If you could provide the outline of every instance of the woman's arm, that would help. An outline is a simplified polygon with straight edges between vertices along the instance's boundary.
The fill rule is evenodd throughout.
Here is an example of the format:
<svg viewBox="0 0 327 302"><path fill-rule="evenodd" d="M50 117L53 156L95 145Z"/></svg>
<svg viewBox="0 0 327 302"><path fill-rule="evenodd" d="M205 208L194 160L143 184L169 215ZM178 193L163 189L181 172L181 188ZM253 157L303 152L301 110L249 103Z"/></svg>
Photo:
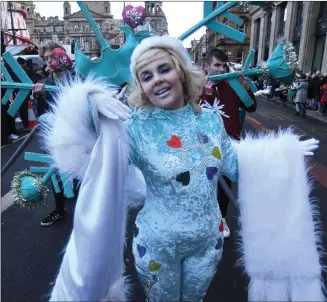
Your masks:
<svg viewBox="0 0 327 302"><path fill-rule="evenodd" d="M54 161L54 165L62 172L66 172L74 178L82 179L74 217L74 228L66 249L65 254L51 296L51 301L126 301L127 283L124 276L124 254L127 208L129 199L142 199L141 181L138 181L138 192L133 188L128 181L135 181L135 177L129 175L132 168L128 168L129 152L129 143L127 138L126 129L120 117L125 114L116 109L120 106L106 86L98 82L87 81L83 83L76 81L63 89L52 109L51 118L46 121L43 131L44 144L49 151Z"/></svg>
<svg viewBox="0 0 327 302"><path fill-rule="evenodd" d="M55 164L62 173L66 173L76 179L83 179L91 157L91 153L99 135L99 112L109 118L114 119L124 119L127 115L128 107L121 103L113 97L113 90L109 90L106 84L102 82L88 79L83 82L79 79L74 79L74 81L65 85L57 96L55 103L51 108L51 113L52 118L48 118L46 123L42 123L41 141L43 146L53 158ZM125 107L121 110L116 108Z"/></svg>
<svg viewBox="0 0 327 302"><path fill-rule="evenodd" d="M123 275L125 270L123 257L124 253L127 207L125 184L128 172L128 146L124 137L125 131L121 121L116 121L100 117L100 135L93 148L88 166L81 185L74 216L74 228L68 244L65 253L51 296L51 301L126 301L127 282Z"/></svg>

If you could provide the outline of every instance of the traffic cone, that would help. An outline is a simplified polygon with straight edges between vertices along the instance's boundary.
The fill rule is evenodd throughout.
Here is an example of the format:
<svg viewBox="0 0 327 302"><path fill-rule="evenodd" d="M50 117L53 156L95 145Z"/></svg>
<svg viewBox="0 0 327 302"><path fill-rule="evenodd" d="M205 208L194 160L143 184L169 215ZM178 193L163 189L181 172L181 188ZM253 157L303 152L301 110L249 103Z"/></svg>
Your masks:
<svg viewBox="0 0 327 302"><path fill-rule="evenodd" d="M30 100L28 100L28 130L31 130L36 126L37 122L32 105Z"/></svg>

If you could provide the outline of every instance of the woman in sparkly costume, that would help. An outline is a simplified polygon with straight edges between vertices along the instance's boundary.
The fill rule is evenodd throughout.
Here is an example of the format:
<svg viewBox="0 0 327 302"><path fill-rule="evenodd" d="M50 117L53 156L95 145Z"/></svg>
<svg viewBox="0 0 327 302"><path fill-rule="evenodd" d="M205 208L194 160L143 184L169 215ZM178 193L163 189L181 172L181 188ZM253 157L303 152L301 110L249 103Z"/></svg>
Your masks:
<svg viewBox="0 0 327 302"><path fill-rule="evenodd" d="M253 213L252 201L260 192L261 187L251 194L243 188L253 181L253 175L260 177L262 166L268 162L272 177L267 182L272 186L271 179L277 180L273 173L274 169L267 157L257 160L264 152L253 137L250 146L258 145L256 154L253 149L245 160L243 151L238 153L240 144L231 141L226 134L217 104L208 108L200 108L195 102L203 85L204 77L201 71L195 68L181 42L173 38L166 36L148 38L142 41L132 55L131 68L134 84L134 90L128 99L135 108L131 113L104 86L97 82L76 83L64 90L53 112L54 116L45 133L46 144L60 170L83 179L75 213L74 228L52 294L51 301L126 301L127 283L123 276L124 270L123 257L127 199L142 199L142 181L131 167L135 166L142 172L146 185L146 195L143 208L137 215L133 251L138 277L149 301L201 301L214 275L223 250L223 235L221 226L221 216L216 199L217 182L220 175L225 175L233 181L239 181L240 194L246 213ZM281 133L279 137L288 136L287 146L301 158L316 148L316 142L299 142L294 135ZM282 144L279 138L270 137L261 144L279 156L286 156L280 149ZM262 245L258 248L256 240L252 250L263 255ZM279 204L279 196L274 196L275 208L285 208ZM249 177L241 171L249 171L250 166L254 171ZM266 206L262 211L267 211L266 201L256 200ZM315 288L317 298L321 292L319 286ZM265 271L258 273L252 270L253 274L265 276ZM256 266L259 271L267 261ZM295 247L297 252L305 245L302 240L300 248ZM273 204L271 198L266 199L269 205ZM288 163L290 168L298 163ZM282 262L277 258L273 264ZM252 166L259 160L258 167ZM312 256L310 262L318 259ZM245 227L243 235L247 235ZM269 254L269 261L273 260Z"/></svg>

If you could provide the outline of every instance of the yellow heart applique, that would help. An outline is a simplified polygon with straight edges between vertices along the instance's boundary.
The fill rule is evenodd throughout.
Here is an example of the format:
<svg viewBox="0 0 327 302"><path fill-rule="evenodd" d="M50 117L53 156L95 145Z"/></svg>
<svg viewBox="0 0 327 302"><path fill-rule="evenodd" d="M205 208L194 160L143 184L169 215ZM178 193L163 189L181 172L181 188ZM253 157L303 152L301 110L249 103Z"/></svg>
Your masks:
<svg viewBox="0 0 327 302"><path fill-rule="evenodd" d="M221 157L221 153L218 147L216 145L213 149L211 154L218 159L221 160L222 156Z"/></svg>
<svg viewBox="0 0 327 302"><path fill-rule="evenodd" d="M150 272L158 271L160 269L161 265L154 260L150 260L148 266L149 264L149 268Z"/></svg>

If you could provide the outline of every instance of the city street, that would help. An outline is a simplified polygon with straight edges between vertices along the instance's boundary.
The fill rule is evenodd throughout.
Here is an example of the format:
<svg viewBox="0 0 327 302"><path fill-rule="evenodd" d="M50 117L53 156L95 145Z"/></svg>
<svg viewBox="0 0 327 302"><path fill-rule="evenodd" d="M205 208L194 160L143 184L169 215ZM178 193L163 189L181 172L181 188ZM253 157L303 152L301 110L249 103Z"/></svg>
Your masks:
<svg viewBox="0 0 327 302"><path fill-rule="evenodd" d="M40 227L40 220L50 212L55 205L49 193L49 207L33 210L35 211L23 209L16 205L10 206L1 213L2 250L2 301L8 302L33 301L48 301L48 295L55 279L62 257L62 253L71 232L74 205L75 201L70 199L67 203L67 219L47 228ZM247 115L244 131L248 132L255 131L268 131L275 130L280 127L285 128L293 125L295 131L307 138L313 137L320 140L320 147L310 161L312 168L310 174L314 181L314 189L312 194L320 208L322 220L322 229L327 234L327 124L316 120L308 116L304 118L294 116L295 108L282 108L274 103L259 101L257 112ZM244 275L243 267L235 267L239 255L237 251L239 238L237 234L238 223L235 208L231 205L229 209L227 220L232 232L231 238L225 241L224 254L216 276L209 289L205 301L233 301L247 301L246 289L249 279ZM2 197L10 191L10 183L14 173L28 168L31 163L25 162L22 154L17 161L6 173L2 179ZM142 291L135 277L135 271L131 263L131 242L129 239L126 252L126 262L128 274L130 274L135 285L135 293L132 301L145 301ZM16 143L2 148L1 164L4 165L23 140ZM33 152L40 152L36 137L25 150ZM130 213L128 232L128 237L131 238L131 228L136 215L135 211ZM280 233L286 226L280 224ZM325 236L323 244L327 249ZM327 280L324 274L325 285ZM323 259L326 265L327 259Z"/></svg>

